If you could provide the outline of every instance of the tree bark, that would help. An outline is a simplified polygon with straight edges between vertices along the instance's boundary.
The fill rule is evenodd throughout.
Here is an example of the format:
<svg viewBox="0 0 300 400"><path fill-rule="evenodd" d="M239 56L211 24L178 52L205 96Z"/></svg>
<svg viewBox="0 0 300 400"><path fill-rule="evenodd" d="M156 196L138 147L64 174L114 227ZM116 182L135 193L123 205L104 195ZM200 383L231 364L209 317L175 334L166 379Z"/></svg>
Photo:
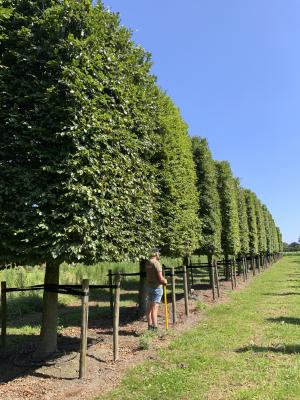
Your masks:
<svg viewBox="0 0 300 400"><path fill-rule="evenodd" d="M44 290L43 299L43 313L42 324L40 334L40 340L39 345L35 353L35 358L43 359L47 357L57 351L57 336L58 314L58 293L54 293ZM50 284L59 284L59 264L56 260L51 260L46 263L45 277L44 280L45 285Z"/></svg>

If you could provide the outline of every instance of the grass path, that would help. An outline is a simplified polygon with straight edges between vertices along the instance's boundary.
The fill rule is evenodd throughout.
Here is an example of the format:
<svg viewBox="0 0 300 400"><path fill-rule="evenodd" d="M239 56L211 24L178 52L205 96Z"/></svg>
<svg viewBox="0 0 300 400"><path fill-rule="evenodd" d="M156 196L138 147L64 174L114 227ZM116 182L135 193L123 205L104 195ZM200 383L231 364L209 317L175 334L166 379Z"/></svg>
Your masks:
<svg viewBox="0 0 300 400"><path fill-rule="evenodd" d="M243 291L233 293L229 302L210 308L206 313L205 319L195 328L176 339L165 349L160 351L158 359L147 362L129 371L118 388L107 395L98 397L98 399L147 400L164 400L171 399L192 400L196 399L215 400L258 400L287 400L300 399L300 256L285 257L285 258L260 275Z"/></svg>

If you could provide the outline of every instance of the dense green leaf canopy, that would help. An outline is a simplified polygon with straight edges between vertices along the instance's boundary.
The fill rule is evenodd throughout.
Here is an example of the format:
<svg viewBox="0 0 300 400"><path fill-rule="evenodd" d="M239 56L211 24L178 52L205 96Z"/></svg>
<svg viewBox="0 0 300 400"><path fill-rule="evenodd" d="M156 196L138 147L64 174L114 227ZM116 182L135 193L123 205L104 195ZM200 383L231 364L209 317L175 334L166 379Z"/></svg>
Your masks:
<svg viewBox="0 0 300 400"><path fill-rule="evenodd" d="M202 234L202 239L200 244L199 251L201 254L212 255L221 253L221 226L220 203L217 185L216 168L215 163L212 158L211 152L209 148L206 138L192 137L194 160L196 167L197 179L197 183L199 194L199 217L201 222Z"/></svg>
<svg viewBox="0 0 300 400"><path fill-rule="evenodd" d="M258 238L257 221L255 207L255 194L249 190L245 190L245 195L247 210L248 225L249 231L249 252L251 256L257 255L259 250L258 248L259 244L258 242Z"/></svg>
<svg viewBox="0 0 300 400"><path fill-rule="evenodd" d="M257 225L258 241L258 249L259 253L265 253L267 250L267 245L266 230L264 218L262 205L260 201L257 197L258 196L254 196L255 200L255 209Z"/></svg>
<svg viewBox="0 0 300 400"><path fill-rule="evenodd" d="M158 171L160 193L159 200L160 208L159 217L159 222L161 234L161 247L164 254L175 256L180 256L191 255L195 249L199 246L200 232L200 225L198 217L199 199L196 184L196 176L192 150L191 140L187 132L187 125L183 120L178 109L169 97L161 92L159 103L159 124L161 140L161 159L159 163L159 173Z"/></svg>
<svg viewBox="0 0 300 400"><path fill-rule="evenodd" d="M133 258L146 251L156 240L153 227L156 210L155 197L157 186L154 164L157 129L157 91L154 79L149 72L151 64L147 53L131 41L129 31L121 27L117 16L105 10L100 3L94 8L89 0L42 0L4 0L2 6L8 10L5 18L1 17L0 70L0 88L1 98L0 121L1 131L0 230L1 256L9 259L44 260L55 258L63 260L93 262L97 260Z"/></svg>
<svg viewBox="0 0 300 400"><path fill-rule="evenodd" d="M249 246L249 230L247 214L247 210L245 194L244 190L240 185L239 179L235 179L237 195L238 212L239 220L239 227L240 243L241 247L240 249L240 253L244 256L248 254L250 249Z"/></svg>
<svg viewBox="0 0 300 400"><path fill-rule="evenodd" d="M218 191L220 199L221 217L222 224L221 239L222 247L224 255L230 255L234 256L238 254L241 248L240 245L238 211L236 192L235 183L229 163L226 161L217 161L216 164L217 173Z"/></svg>

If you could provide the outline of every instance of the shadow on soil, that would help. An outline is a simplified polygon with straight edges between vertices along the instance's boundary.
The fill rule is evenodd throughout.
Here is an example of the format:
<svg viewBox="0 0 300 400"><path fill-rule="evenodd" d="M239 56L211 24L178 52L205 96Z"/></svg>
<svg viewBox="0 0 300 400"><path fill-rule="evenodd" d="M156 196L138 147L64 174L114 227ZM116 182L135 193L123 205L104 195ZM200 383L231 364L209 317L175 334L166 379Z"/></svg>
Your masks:
<svg viewBox="0 0 300 400"><path fill-rule="evenodd" d="M265 346L267 347L261 346L249 345L236 350L234 351L237 353L253 352L256 353L265 353L269 352L287 354L300 354L300 345L298 344L283 345L285 344L277 346Z"/></svg>
<svg viewBox="0 0 300 400"><path fill-rule="evenodd" d="M47 359L39 360L34 360L34 353L38 345L39 339L38 335L9 335L9 343L18 343L18 345L10 347L6 349L1 348L0 353L0 384L2 384L23 376L34 375L36 370L43 366L53 366L60 365L77 357L80 349L80 342L79 338L66 336L58 336L58 348L57 352ZM88 348L94 345L96 340L100 341L102 339L88 338ZM78 376L75 376L69 379L78 379ZM44 378L46 376L42 374ZM49 378L53 378L50 375Z"/></svg>

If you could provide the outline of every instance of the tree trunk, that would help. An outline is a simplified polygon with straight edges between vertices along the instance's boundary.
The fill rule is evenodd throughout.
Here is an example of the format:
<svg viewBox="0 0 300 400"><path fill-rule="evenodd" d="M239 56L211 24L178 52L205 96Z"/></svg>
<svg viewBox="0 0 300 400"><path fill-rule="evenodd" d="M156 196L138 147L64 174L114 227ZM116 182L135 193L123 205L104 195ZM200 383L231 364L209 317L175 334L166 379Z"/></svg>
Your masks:
<svg viewBox="0 0 300 400"><path fill-rule="evenodd" d="M43 314L41 330L40 335L40 342L38 347L35 353L35 357L41 359L45 358L50 355L57 351L57 336L58 314L58 293L54 293L44 290L43 299ZM50 284L59 284L59 264L56 260L51 260L46 263L45 277L44 280L45 285Z"/></svg>

